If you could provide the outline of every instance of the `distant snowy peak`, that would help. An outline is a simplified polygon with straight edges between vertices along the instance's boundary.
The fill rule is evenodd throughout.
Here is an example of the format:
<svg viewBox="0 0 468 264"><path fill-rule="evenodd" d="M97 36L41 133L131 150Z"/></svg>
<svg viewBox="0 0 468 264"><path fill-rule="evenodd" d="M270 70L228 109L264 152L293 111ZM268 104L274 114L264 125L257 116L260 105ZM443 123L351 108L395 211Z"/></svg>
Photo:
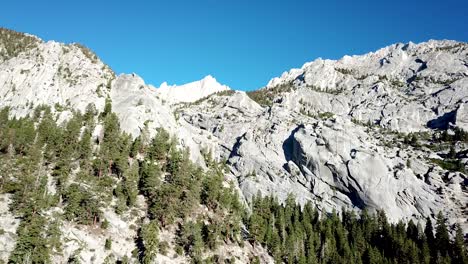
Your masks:
<svg viewBox="0 0 468 264"><path fill-rule="evenodd" d="M230 90L230 88L217 82L215 78L209 75L201 80L193 82L178 86L176 85L168 85L166 82L162 83L160 87L156 89L159 97L173 104L180 103L188 103L193 102L217 92L228 90Z"/></svg>

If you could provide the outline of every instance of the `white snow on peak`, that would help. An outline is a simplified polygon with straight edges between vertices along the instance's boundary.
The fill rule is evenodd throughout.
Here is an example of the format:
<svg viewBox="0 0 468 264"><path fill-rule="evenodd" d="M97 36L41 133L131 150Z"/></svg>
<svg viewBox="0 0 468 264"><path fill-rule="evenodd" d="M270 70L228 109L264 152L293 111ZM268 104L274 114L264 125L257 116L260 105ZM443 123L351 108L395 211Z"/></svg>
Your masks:
<svg viewBox="0 0 468 264"><path fill-rule="evenodd" d="M181 103L185 103L194 102L202 98L217 92L228 90L230 90L230 88L217 82L215 78L210 75L208 75L201 80L193 82L178 86L179 85L168 85L167 82L163 82L156 90L160 98L165 100L172 104Z"/></svg>

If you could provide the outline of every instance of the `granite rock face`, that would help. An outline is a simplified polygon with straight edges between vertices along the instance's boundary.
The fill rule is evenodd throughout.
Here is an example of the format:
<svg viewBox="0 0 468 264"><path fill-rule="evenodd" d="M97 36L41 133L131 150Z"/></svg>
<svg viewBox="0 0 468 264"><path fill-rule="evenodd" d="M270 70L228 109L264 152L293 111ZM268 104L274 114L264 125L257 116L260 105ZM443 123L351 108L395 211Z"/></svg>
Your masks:
<svg viewBox="0 0 468 264"><path fill-rule="evenodd" d="M231 177L237 180L246 200L256 193L272 194L284 200L290 192L301 202L313 201L323 212L344 207L355 209L384 209L392 220L413 218L421 222L427 216L432 216L442 209L452 223L459 222L466 228L466 212L464 206L468 200L466 189L467 176L459 172L449 172L434 164L431 159L442 159L445 154L426 147L414 147L403 142L402 134L413 132L433 133L457 127L466 130L468 91L468 44L450 41L430 41L422 44L398 44L361 56L346 56L339 61L319 60L306 64L300 69L294 69L271 81L268 86L256 92L270 99L271 104L260 106L241 91L228 96L214 96L198 104L181 107L181 115L185 124L208 133L212 139L203 142L215 143L212 152L220 159L227 159L231 169ZM461 143L457 148L462 151L467 149L466 143Z"/></svg>
<svg viewBox="0 0 468 264"><path fill-rule="evenodd" d="M283 200L292 192L301 203L310 201L323 211L339 210L343 207L358 211L364 208L385 210L390 218L395 221L402 219L414 219L422 221L424 217L434 215L442 208L447 210L447 214L452 219L463 218L463 204L468 201L463 181L467 177L460 173L453 173L454 177L460 178L456 186L445 183L446 172L428 161L425 157L434 156L440 158L437 154L426 148L419 149L408 146L390 146L383 144L396 138L395 134L378 127L368 127L353 123L349 117L336 116L324 119L312 117L288 110L284 106L276 105L261 112L258 106L245 109L235 109L226 106L250 99L243 93L239 92L229 97L219 97L194 108L187 108L182 116L188 124L204 131L211 131L214 139L206 142L219 142L213 146L212 153L227 160L231 170L229 177L237 180L246 200L260 191L264 195L272 194ZM246 112L257 108L257 112Z"/></svg>

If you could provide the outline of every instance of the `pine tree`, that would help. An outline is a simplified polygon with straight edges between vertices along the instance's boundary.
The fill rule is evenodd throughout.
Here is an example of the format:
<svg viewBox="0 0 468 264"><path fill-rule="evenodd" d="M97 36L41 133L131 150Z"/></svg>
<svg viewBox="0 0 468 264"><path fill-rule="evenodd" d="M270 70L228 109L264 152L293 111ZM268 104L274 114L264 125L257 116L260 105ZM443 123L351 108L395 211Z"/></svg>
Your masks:
<svg viewBox="0 0 468 264"><path fill-rule="evenodd" d="M462 228L461 228L460 224L456 224L456 234L453 243L451 254L453 263L456 264L467 264L468 262L467 250L466 249L465 241Z"/></svg>
<svg viewBox="0 0 468 264"><path fill-rule="evenodd" d="M313 236L311 234L307 240L306 249L307 263L310 264L314 264L318 263L316 250L315 247L315 240Z"/></svg>
<svg viewBox="0 0 468 264"><path fill-rule="evenodd" d="M446 221L442 213L443 212L439 212L437 216L437 224L435 238L435 245L438 251L440 251L440 252L442 256L447 256L450 245L450 241L448 231L446 224Z"/></svg>
<svg viewBox="0 0 468 264"><path fill-rule="evenodd" d="M50 249L55 251L57 253L61 253L62 251L61 231L60 228L61 223L60 220L56 219L49 224L47 231L47 235L48 243L50 247Z"/></svg>
<svg viewBox="0 0 468 264"><path fill-rule="evenodd" d="M435 245L434 246L435 241L433 228L431 219L428 216L426 219L426 223L425 227L424 232L429 248L433 253L435 251L433 250Z"/></svg>
<svg viewBox="0 0 468 264"><path fill-rule="evenodd" d="M426 239L424 238L422 243L420 255L420 263L425 264L430 264L431 258L431 254L429 246Z"/></svg>
<svg viewBox="0 0 468 264"><path fill-rule="evenodd" d="M139 137L136 137L132 144L130 151L130 155L132 158L136 158L142 151L143 147L141 139L141 135L137 136Z"/></svg>
<svg viewBox="0 0 468 264"><path fill-rule="evenodd" d="M414 223L412 219L408 222L408 223L406 231L406 234L408 238L416 242L419 241L419 232L418 228Z"/></svg>
<svg viewBox="0 0 468 264"><path fill-rule="evenodd" d="M17 239L15 247L9 258L9 263L50 263L50 251L48 245L48 241L43 227L46 225L46 219L38 214L34 216L29 216L21 221L20 225L17 230L18 239Z"/></svg>
<svg viewBox="0 0 468 264"><path fill-rule="evenodd" d="M184 223L181 228L180 233L179 239L179 243L192 258L196 261L200 261L202 254L204 246L203 238L202 233L202 223L189 221Z"/></svg>
<svg viewBox="0 0 468 264"><path fill-rule="evenodd" d="M157 192L157 188L155 188L159 186L161 171L160 173L160 168L151 161L149 160L145 160L141 163L140 174L140 191L147 197L151 198L155 196Z"/></svg>
<svg viewBox="0 0 468 264"><path fill-rule="evenodd" d="M153 139L150 146L149 145L148 156L151 159L162 161L164 162L169 151L171 146L169 141L170 137L169 133L165 130L161 128L159 128L156 135Z"/></svg>
<svg viewBox="0 0 468 264"><path fill-rule="evenodd" d="M130 207L131 207L135 204L138 193L139 175L139 168L138 164L135 160L133 163L127 170L124 174L123 187L123 191L126 197L126 205Z"/></svg>
<svg viewBox="0 0 468 264"><path fill-rule="evenodd" d="M141 263L146 264L153 263L156 257L158 251L159 239L159 229L157 224L155 221L151 221L147 224L144 224L141 228L140 234L144 249L140 253L140 257Z"/></svg>

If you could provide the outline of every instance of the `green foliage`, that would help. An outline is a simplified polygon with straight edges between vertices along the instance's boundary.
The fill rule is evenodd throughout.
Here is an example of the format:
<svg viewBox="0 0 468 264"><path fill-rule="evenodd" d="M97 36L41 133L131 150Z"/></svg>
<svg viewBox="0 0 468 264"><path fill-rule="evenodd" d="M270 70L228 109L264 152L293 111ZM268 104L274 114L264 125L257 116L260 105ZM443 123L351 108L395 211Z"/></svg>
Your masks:
<svg viewBox="0 0 468 264"><path fill-rule="evenodd" d="M334 117L334 114L330 112L322 112L318 114L318 117L323 120L325 119L329 119Z"/></svg>
<svg viewBox="0 0 468 264"><path fill-rule="evenodd" d="M48 243L50 249L55 251L57 253L61 253L62 251L61 230L60 231L61 221L58 219L56 219L49 223L46 235L47 235ZM55 218L58 218L58 216L55 216Z"/></svg>
<svg viewBox="0 0 468 264"><path fill-rule="evenodd" d="M336 71L342 73L340 74L348 75L352 75L354 74L353 70L344 68L335 68Z"/></svg>
<svg viewBox="0 0 468 264"><path fill-rule="evenodd" d="M170 145L174 142L171 142L169 133L165 130L161 128L157 130L157 134L156 135L152 140L148 150L148 158L152 160L156 160L158 161L165 162L165 159L170 149L175 147L174 145Z"/></svg>
<svg viewBox="0 0 468 264"><path fill-rule="evenodd" d="M99 59L95 53L94 53L88 48L83 45L78 43L75 43L71 45L74 46L80 49L83 54L93 63L97 63Z"/></svg>
<svg viewBox="0 0 468 264"><path fill-rule="evenodd" d="M450 247L450 241L448 231L446 224L446 221L441 212L439 212L437 216L437 224L435 236L435 246L436 248L441 254L443 256L447 255Z"/></svg>
<svg viewBox="0 0 468 264"><path fill-rule="evenodd" d="M293 263L440 263L445 262L449 263L453 260L462 261L466 258L466 250L463 250L463 240L461 232L452 243L449 238L445 219L439 213L435 239L433 234L431 222L427 221L426 229L423 233L411 220L407 225L401 221L396 224L389 224L385 212L379 211L374 215L370 215L364 210L358 219L353 212L343 210L341 218L334 212L324 215L320 219L315 208L309 202L301 209L299 205L295 203L293 198L289 197L283 205L279 204L274 198L267 197L263 198L259 194L252 199L252 213L246 222L252 240L266 246L276 262Z"/></svg>
<svg viewBox="0 0 468 264"><path fill-rule="evenodd" d="M112 247L112 242L111 238L106 238L104 247L106 251L107 250L110 250Z"/></svg>
<svg viewBox="0 0 468 264"><path fill-rule="evenodd" d="M170 247L168 242L167 241L163 241L159 243L159 253L163 255L168 255L168 253L169 247Z"/></svg>
<svg viewBox="0 0 468 264"><path fill-rule="evenodd" d="M102 221L101 226L101 228L105 230L106 229L109 227L109 223L107 219L104 219L104 221Z"/></svg>
<svg viewBox="0 0 468 264"><path fill-rule="evenodd" d="M234 90L226 90L224 91L216 92L216 95L221 96L230 96L236 93L235 92Z"/></svg>
<svg viewBox="0 0 468 264"><path fill-rule="evenodd" d="M104 111L99 115L100 119L101 119L105 118L108 114L112 113L112 102L110 98L108 96L105 100L105 104Z"/></svg>
<svg viewBox="0 0 468 264"><path fill-rule="evenodd" d="M156 221L152 221L147 224L144 224L141 228L139 233L141 246L140 251L139 257L141 263L146 264L153 263L156 257L158 251L159 239L159 229Z"/></svg>
<svg viewBox="0 0 468 264"><path fill-rule="evenodd" d="M63 197L66 204L65 209L64 215L67 220L71 221L75 221L81 224L92 224L94 225L98 223L101 216L100 203L93 194L89 190L84 187L82 187L75 183L72 183L67 189Z"/></svg>
<svg viewBox="0 0 468 264"><path fill-rule="evenodd" d="M467 249L464 236L463 231L460 225L458 223L456 226L456 232L453 245L451 253L453 263L462 264L467 264L468 262L468 258Z"/></svg>
<svg viewBox="0 0 468 264"><path fill-rule="evenodd" d="M131 207L135 205L136 200L139 190L138 191L139 177L139 169L138 164L137 162L133 162L133 164L125 171L123 175L124 177L122 182L123 188L123 192L125 196L125 202L127 206ZM150 186L146 186L147 189Z"/></svg>
<svg viewBox="0 0 468 264"><path fill-rule="evenodd" d="M211 94L205 97L199 99L194 102L185 104L186 105L198 105L207 100L213 97L214 96L230 96L234 94L236 92L233 90L223 90L225 91L220 91L213 94ZM178 112L174 112L175 115L178 116Z"/></svg>
<svg viewBox="0 0 468 264"><path fill-rule="evenodd" d="M277 96L283 93L289 92L293 90L293 85L291 84L284 84L269 88L265 88L254 91L247 92L247 95L253 100L259 104L263 106L272 106L276 97Z"/></svg>
<svg viewBox="0 0 468 264"><path fill-rule="evenodd" d="M203 226L201 222L195 222L189 221L184 224L181 228L178 243L183 247L185 251L195 262L200 262L204 248L204 244L202 234L202 226Z"/></svg>
<svg viewBox="0 0 468 264"><path fill-rule="evenodd" d="M36 134L35 130L34 123L31 119L27 118L22 118L18 119L14 119L4 122L4 129L2 129L0 141L0 152L6 153L9 148L17 154L23 155L27 155L29 150L34 142ZM7 112L3 114L9 114Z"/></svg>
<svg viewBox="0 0 468 264"><path fill-rule="evenodd" d="M17 230L18 238L14 249L9 258L9 263L50 263L50 251L48 245L48 240L43 227L46 225L46 219L38 214L33 216L29 216L22 220L20 225Z"/></svg>
<svg viewBox="0 0 468 264"><path fill-rule="evenodd" d="M468 133L461 129L457 127L453 129L453 133L449 134L446 129L438 134L434 134L433 139L433 141L441 143L448 143L452 144L456 142L468 142Z"/></svg>
<svg viewBox="0 0 468 264"><path fill-rule="evenodd" d="M442 169L450 171L458 171L464 173L465 173L465 167L463 163L460 160L456 159L446 159L442 160L438 159L429 159L432 163L436 164L442 168Z"/></svg>
<svg viewBox="0 0 468 264"><path fill-rule="evenodd" d="M435 50L438 51L450 51L454 49L458 49L457 50L464 47L465 46L467 45L464 43L457 43L455 44L448 44L447 46L435 47Z"/></svg>
<svg viewBox="0 0 468 264"><path fill-rule="evenodd" d="M405 144L410 145L414 147L419 147L420 145L418 138L418 136L414 133L409 133L404 137L403 142Z"/></svg>
<svg viewBox="0 0 468 264"><path fill-rule="evenodd" d="M3 61L17 56L21 53L36 48L40 40L32 36L4 28L0 28L0 59Z"/></svg>

